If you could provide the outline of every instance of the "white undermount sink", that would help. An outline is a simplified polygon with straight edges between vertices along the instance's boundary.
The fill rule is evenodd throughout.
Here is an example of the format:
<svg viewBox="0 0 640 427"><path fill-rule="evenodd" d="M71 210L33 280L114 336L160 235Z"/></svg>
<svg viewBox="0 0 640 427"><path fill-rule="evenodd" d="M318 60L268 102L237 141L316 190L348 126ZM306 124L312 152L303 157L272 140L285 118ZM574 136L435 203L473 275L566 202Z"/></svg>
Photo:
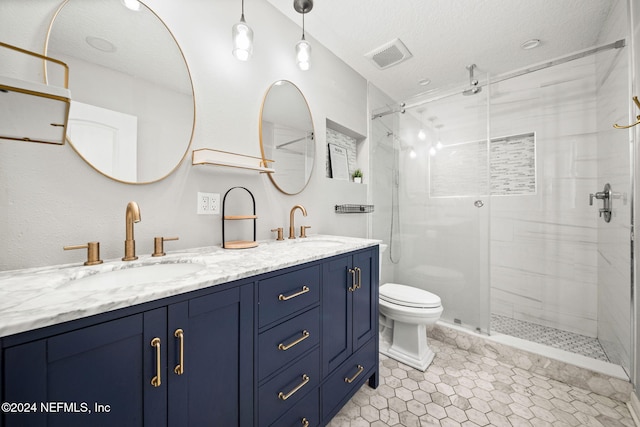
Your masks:
<svg viewBox="0 0 640 427"><path fill-rule="evenodd" d="M197 272L205 268L205 264L195 263L167 263L161 264L143 265L99 273L71 281L69 284L85 286L89 287L94 286L98 287L121 286L132 286L146 283L150 283L175 279Z"/></svg>
<svg viewBox="0 0 640 427"><path fill-rule="evenodd" d="M306 246L310 247L323 248L328 248L342 245L345 243L339 240L322 238L323 239L302 239L296 240L294 244Z"/></svg>

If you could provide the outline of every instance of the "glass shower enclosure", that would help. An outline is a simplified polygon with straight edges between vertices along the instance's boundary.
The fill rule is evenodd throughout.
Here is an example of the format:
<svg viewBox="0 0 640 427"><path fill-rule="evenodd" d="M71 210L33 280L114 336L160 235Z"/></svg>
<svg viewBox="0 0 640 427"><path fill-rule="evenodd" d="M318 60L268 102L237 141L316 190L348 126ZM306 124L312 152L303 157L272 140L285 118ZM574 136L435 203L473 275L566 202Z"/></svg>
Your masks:
<svg viewBox="0 0 640 427"><path fill-rule="evenodd" d="M604 348L608 360L629 370L631 347L630 291L631 257L630 251L632 154L631 133L614 129L611 124L630 120L628 55L623 41L488 81L488 76L480 76L482 90L475 94L457 90L395 110L376 88L369 88L374 109L371 124L372 200L377 209L372 221L372 237L382 239L388 246L383 258L381 283L394 282L422 288L441 296L444 311L441 320L486 334L493 333L492 323L515 321L594 339ZM602 196L606 183L610 183L611 221L607 223L599 210L604 209ZM562 349L563 343L550 343Z"/></svg>

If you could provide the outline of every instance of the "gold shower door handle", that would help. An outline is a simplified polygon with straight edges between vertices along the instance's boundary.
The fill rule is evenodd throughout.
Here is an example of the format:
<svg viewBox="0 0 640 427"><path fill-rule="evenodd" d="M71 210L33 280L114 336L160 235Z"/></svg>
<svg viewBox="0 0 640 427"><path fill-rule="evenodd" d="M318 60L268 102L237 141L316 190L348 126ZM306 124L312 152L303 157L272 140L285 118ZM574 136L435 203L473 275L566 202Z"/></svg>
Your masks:
<svg viewBox="0 0 640 427"><path fill-rule="evenodd" d="M158 388L161 384L161 342L160 338L156 337L151 340L151 346L156 348L156 375L151 380L151 385Z"/></svg>
<svg viewBox="0 0 640 427"><path fill-rule="evenodd" d="M279 392L278 397L280 399L284 401L291 397L305 385L310 381L310 379L306 374L302 374L302 382L299 384L293 389L288 393Z"/></svg>
<svg viewBox="0 0 640 427"><path fill-rule="evenodd" d="M280 294L278 298L281 301L286 301L306 293L310 291L309 287L305 285L306 286L302 286L301 290L297 292L287 296Z"/></svg>
<svg viewBox="0 0 640 427"><path fill-rule="evenodd" d="M625 126L623 125L614 124L613 127L617 129L627 129L635 126L639 124L640 124L640 115L636 116L636 122L630 125ZM639 101L637 96L633 96L632 98L637 107L640 109L640 101Z"/></svg>
<svg viewBox="0 0 640 427"><path fill-rule="evenodd" d="M179 364L174 368L174 372L178 375L182 375L184 372L184 332L182 329L178 329L174 332L174 336L179 339L180 346L179 353Z"/></svg>

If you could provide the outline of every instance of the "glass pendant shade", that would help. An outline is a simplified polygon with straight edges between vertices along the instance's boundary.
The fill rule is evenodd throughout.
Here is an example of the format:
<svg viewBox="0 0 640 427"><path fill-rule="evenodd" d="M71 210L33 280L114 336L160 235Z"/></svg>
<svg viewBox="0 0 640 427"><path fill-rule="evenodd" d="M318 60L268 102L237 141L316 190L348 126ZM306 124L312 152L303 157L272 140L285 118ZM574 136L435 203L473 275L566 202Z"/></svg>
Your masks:
<svg viewBox="0 0 640 427"><path fill-rule="evenodd" d="M121 0L122 4L129 9L133 11L139 11L141 7L140 1L136 0Z"/></svg>
<svg viewBox="0 0 640 427"><path fill-rule="evenodd" d="M310 67L311 50L311 46L303 37L296 45L296 60L299 68L304 71L308 70Z"/></svg>
<svg viewBox="0 0 640 427"><path fill-rule="evenodd" d="M253 31L246 23L243 15L240 21L232 27L232 32L233 48L232 53L238 60L247 61L251 56L253 52Z"/></svg>
<svg viewBox="0 0 640 427"><path fill-rule="evenodd" d="M426 132L422 129L420 129L418 134L418 138L421 140L425 140L426 138Z"/></svg>

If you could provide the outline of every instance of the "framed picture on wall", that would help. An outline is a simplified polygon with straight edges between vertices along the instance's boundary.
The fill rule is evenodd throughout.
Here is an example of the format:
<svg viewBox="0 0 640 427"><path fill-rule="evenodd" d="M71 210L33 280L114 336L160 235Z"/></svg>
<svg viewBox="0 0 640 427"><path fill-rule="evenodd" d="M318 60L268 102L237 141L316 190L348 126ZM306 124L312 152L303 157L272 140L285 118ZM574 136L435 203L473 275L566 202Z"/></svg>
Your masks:
<svg viewBox="0 0 640 427"><path fill-rule="evenodd" d="M331 173L331 177L335 179L345 180L349 181L349 172L347 154L347 150L334 144L328 143L329 150Z"/></svg>

